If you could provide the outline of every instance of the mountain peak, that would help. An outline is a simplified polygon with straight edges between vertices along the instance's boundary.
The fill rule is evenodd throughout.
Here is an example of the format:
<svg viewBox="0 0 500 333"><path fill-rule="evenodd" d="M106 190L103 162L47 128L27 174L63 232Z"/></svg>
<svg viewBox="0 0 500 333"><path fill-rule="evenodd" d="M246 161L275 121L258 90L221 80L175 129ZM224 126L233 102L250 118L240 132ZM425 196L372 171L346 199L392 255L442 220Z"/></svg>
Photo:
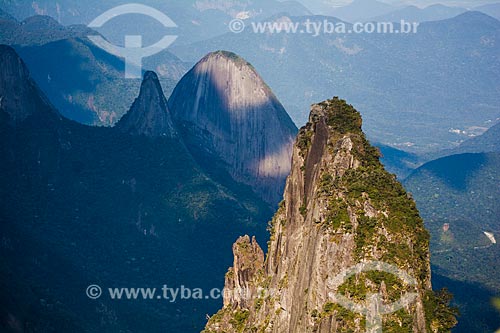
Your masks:
<svg viewBox="0 0 500 333"><path fill-rule="evenodd" d="M0 112L2 111L9 115L9 121L16 124L35 114L43 114L44 111L55 115L54 109L32 80L25 64L12 47L4 45L0 45Z"/></svg>
<svg viewBox="0 0 500 333"><path fill-rule="evenodd" d="M479 11L469 10L471 11L465 11L465 12L450 19L448 20L451 20L458 21L463 23L474 24L478 22L485 22L495 27L496 28L500 27L500 21L495 18L484 13Z"/></svg>
<svg viewBox="0 0 500 333"><path fill-rule="evenodd" d="M231 59L239 61L244 61L242 57L233 52L224 50L218 50L207 54L203 59L208 59L218 57L224 57L228 59Z"/></svg>
<svg viewBox="0 0 500 333"><path fill-rule="evenodd" d="M247 61L238 55L232 52L223 50L218 50L208 54L200 60L196 67L202 67L202 64L207 63L217 63L223 61L234 65L240 68L245 68L254 72L256 76L259 76L252 65Z"/></svg>
<svg viewBox="0 0 500 333"><path fill-rule="evenodd" d="M268 332L361 332L366 330L360 324L365 318L362 311L349 308L348 302L359 304L358 309L370 308L369 295L378 295L385 305L400 298L403 293L413 293L415 299L399 311L385 315L377 327L370 327L367 315L367 331L382 330L382 326L393 325L399 329L415 332L446 331L455 323L454 317L446 312L446 305L436 310L435 305L440 301L431 288L430 272L429 236L418 213L414 202L394 176L387 172L379 161L377 150L369 144L361 130L361 115L350 105L338 97L312 106L309 123L300 130L293 152L292 168L285 190L284 199L270 224L271 235L266 260L261 259L259 246L247 237L240 238L233 248L235 258L234 267L229 269L225 281L224 309L209 319L205 332L263 331ZM405 271L415 282L401 284L383 268L390 265L392 271ZM349 277L348 271L356 271L355 276ZM349 301L341 302L339 294ZM369 270L365 267L370 263L374 264ZM238 327L233 326L237 319Z"/></svg>
<svg viewBox="0 0 500 333"><path fill-rule="evenodd" d="M290 169L290 160L293 142L297 129L281 104L271 90L250 64L242 58L233 53L225 51L217 51L207 55L201 60L184 76L175 89L169 101L174 119L180 128L185 129L185 142L193 149L199 150L201 146L203 151L192 155L208 154L223 162L224 166L235 180L249 185L267 201L273 205L279 202L286 177Z"/></svg>
<svg viewBox="0 0 500 333"><path fill-rule="evenodd" d="M350 133L362 134L362 119L361 114L343 100L335 96L333 99L324 101L320 103L313 105L311 109L309 120L310 123L316 124L323 118L327 119L331 131L335 131L341 134Z"/></svg>
<svg viewBox="0 0 500 333"><path fill-rule="evenodd" d="M146 71L143 78L143 81L151 81L149 80L155 81L159 81L158 75L155 72L151 71Z"/></svg>
<svg viewBox="0 0 500 333"><path fill-rule="evenodd" d="M176 132L174 128L167 102L157 75L155 72L147 71L144 75L139 94L128 113L124 115L116 125L117 128L124 132L134 135L144 135L150 137L168 137L172 138L177 136Z"/></svg>
<svg viewBox="0 0 500 333"><path fill-rule="evenodd" d="M30 31L35 31L38 29L45 29L49 28L57 30L64 28L59 22L52 17L47 15L36 15L27 18L21 22L23 29Z"/></svg>

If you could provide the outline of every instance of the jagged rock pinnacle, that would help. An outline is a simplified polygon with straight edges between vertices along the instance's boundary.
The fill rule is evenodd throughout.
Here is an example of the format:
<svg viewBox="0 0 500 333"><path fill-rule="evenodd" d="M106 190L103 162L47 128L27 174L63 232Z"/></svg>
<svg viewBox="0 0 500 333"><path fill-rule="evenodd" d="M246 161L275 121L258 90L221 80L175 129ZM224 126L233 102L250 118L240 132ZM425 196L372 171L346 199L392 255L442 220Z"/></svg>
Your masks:
<svg viewBox="0 0 500 333"><path fill-rule="evenodd" d="M134 102L128 113L117 123L116 127L122 131L134 135L144 135L150 137L167 137L172 138L177 136L170 114L167 101L165 97L157 75L151 71L147 71L144 76L139 95Z"/></svg>
<svg viewBox="0 0 500 333"><path fill-rule="evenodd" d="M248 237L240 238L233 249L235 256L234 266L226 276L224 308L210 319L204 332L315 332L319 333L342 332L376 332L375 328L363 324L374 322L365 315L375 309L368 295L377 295L384 304L393 304L407 294L415 295L412 302L382 316L381 326L419 333L449 330L455 321L446 304L438 309L434 306L442 301L432 292L430 270L429 236L418 213L414 202L394 176L386 172L379 160L379 151L370 145L361 130L361 116L354 108L338 97L313 106L308 124L300 130L293 152L292 171L288 178L283 201L270 224L271 237L265 262L258 259L258 245L250 242ZM401 277L376 269L384 263L415 278L413 283L402 282ZM366 263L376 263L369 272L356 271L350 279L344 272ZM352 304L359 304L356 311L345 307L347 302L337 302L340 294Z"/></svg>
<svg viewBox="0 0 500 333"><path fill-rule="evenodd" d="M14 49L9 46L4 45L0 45L0 112L5 112L9 117L9 122L16 124L22 122L31 115L38 114L43 116L48 115L58 115L50 103L32 80L26 66Z"/></svg>

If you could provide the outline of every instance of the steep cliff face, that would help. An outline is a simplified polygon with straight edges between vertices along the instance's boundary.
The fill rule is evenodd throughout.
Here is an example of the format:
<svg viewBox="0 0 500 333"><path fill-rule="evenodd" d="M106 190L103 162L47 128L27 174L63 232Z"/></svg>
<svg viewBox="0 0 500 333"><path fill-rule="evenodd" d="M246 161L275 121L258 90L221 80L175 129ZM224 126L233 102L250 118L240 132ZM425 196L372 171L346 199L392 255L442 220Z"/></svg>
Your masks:
<svg viewBox="0 0 500 333"><path fill-rule="evenodd" d="M279 202L287 175L289 175L293 142L297 129L282 106L269 88L263 81L250 64L232 53L220 51L207 55L182 79L174 91L169 101L175 122L177 122L189 147L198 158L206 159L206 154L221 160L229 174L236 180L248 184L267 201L274 204Z"/></svg>
<svg viewBox="0 0 500 333"><path fill-rule="evenodd" d="M28 117L34 114L41 114L48 112L55 116L57 115L48 101L39 90L32 80L24 63L12 48L4 45L0 45L0 111L8 115L8 122L15 124L20 123Z"/></svg>
<svg viewBox="0 0 500 333"><path fill-rule="evenodd" d="M116 127L123 132L135 135L143 135L151 137L168 137L172 138L177 136L171 117L167 101L165 97L156 73L149 71L145 73L138 98L137 97L128 113L124 115L117 124Z"/></svg>
<svg viewBox="0 0 500 333"><path fill-rule="evenodd" d="M454 325L455 319L452 311L447 308L447 294L435 295L431 288L429 256L429 237L412 199L392 175L386 172L380 162L378 151L368 143L361 129L361 118L358 112L341 100L336 98L313 106L308 124L300 130L293 152L292 170L287 182L283 201L270 224L271 238L265 263L259 260L260 248L247 237L240 238L234 246L235 263L226 276L224 308L209 320L205 332L381 332L444 332Z"/></svg>

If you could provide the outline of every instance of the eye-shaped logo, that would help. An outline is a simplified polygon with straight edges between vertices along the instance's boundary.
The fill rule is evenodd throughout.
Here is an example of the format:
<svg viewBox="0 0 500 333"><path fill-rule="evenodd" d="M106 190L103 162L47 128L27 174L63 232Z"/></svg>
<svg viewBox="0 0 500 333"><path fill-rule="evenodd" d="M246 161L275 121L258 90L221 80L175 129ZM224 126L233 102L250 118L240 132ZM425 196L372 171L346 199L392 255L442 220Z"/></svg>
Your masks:
<svg viewBox="0 0 500 333"><path fill-rule="evenodd" d="M117 56L125 58L125 78L142 78L142 59L158 53L167 48L176 40L177 36L168 35L164 36L161 40L154 44L147 47L142 48L142 36L138 35L125 35L125 47L121 47L111 44L99 35L89 35L88 38L96 45L107 52ZM90 28L97 28L101 27L107 22L113 18L127 14L142 14L154 18L166 28L176 28L177 26L168 16L154 8L140 4L128 4L115 7L105 12L91 22L88 26Z"/></svg>
<svg viewBox="0 0 500 333"><path fill-rule="evenodd" d="M382 315L393 313L413 303L417 297L417 293L408 292L397 301L391 304L385 304L380 294L370 294L366 295L366 300L364 304L359 304L355 303L343 295L338 293L329 293L329 296L332 301L353 312L366 316L366 333L382 333ZM404 283L410 287L417 287L417 282L414 278L404 271L395 266L383 262L375 261L361 263L342 271L336 276L328 280L328 286L336 290L346 281L351 277L362 272L376 271L389 273L400 278Z"/></svg>

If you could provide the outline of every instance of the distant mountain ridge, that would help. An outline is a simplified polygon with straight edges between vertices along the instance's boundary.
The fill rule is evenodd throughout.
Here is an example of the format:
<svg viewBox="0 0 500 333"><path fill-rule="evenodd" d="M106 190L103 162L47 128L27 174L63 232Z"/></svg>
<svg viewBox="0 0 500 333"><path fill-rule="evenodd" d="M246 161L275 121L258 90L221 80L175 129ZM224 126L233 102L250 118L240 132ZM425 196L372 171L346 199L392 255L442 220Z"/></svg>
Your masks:
<svg viewBox="0 0 500 333"><path fill-rule="evenodd" d="M242 56L254 65L282 102L294 121L299 124L307 121L304 111L313 103L326 98L334 91L348 99L364 113L366 133L376 142L417 153L452 147L457 139L456 134L450 133L450 128L465 128L484 125L485 121L498 118L500 79L500 46L493 41L500 38L500 21L479 12L467 12L447 20L420 23L417 34L324 34L314 37L303 34L254 34L251 30L238 34L229 34L204 42L196 43L187 47L173 47L172 51L183 59L195 59L217 49L230 50ZM312 16L313 17L286 18L293 22L336 20L330 17Z"/></svg>
<svg viewBox="0 0 500 333"><path fill-rule="evenodd" d="M94 35L98 33L83 25L78 25L64 26L60 24L53 18L49 16L44 16L38 15L27 18L21 22L17 22L12 17L0 22L0 27L2 34L0 34L0 44L17 45L41 45L60 40L70 38L83 38L89 35Z"/></svg>
<svg viewBox="0 0 500 333"><path fill-rule="evenodd" d="M483 5L478 7L475 7L474 10L479 11L496 18L496 19L500 20L500 1L499 3L495 3Z"/></svg>
<svg viewBox="0 0 500 333"><path fill-rule="evenodd" d="M500 122L490 128L483 134L465 141L456 149L457 152L466 153L496 152L500 152Z"/></svg>
<svg viewBox="0 0 500 333"><path fill-rule="evenodd" d="M359 22L365 20L369 16L373 17L376 16L380 16L388 13L394 10L396 7L381 1L373 0L354 0L347 5L332 10L328 15L334 16L351 23Z"/></svg>
<svg viewBox="0 0 500 333"><path fill-rule="evenodd" d="M297 1L257 0L216 0L172 0L168 1L154 0L141 0L140 4L152 7L168 15L178 26L176 33L179 37L177 43L189 43L215 37L228 31L227 26L231 20L237 17L250 17L259 20L278 13L287 13L291 15L311 15L310 11ZM0 5L3 10L21 20L34 15L50 15L63 24L87 24L104 12L116 6L126 4L122 1L109 1L91 0L84 2L73 0L60 0L56 2L49 0L36 0L31 2L19 1L11 1ZM109 39L115 42L122 42L125 34L140 34L144 36L147 44L151 44L163 37L165 30L160 24L155 25L153 19L140 15L134 15L134 24L130 25L130 17L114 17L113 21L98 30Z"/></svg>
<svg viewBox="0 0 500 333"><path fill-rule="evenodd" d="M0 20L0 44L12 45L24 60L37 84L64 116L84 124L109 126L114 124L128 109L133 101L135 92L140 86L140 80L129 80L124 78L124 59L106 53L88 40L86 36L98 33L82 25L63 26L50 16L38 16L26 18L22 23L12 19ZM144 60L144 70L156 70L168 96L175 84L187 70L187 64L166 50ZM63 56L65 61L59 61Z"/></svg>
<svg viewBox="0 0 500 333"><path fill-rule="evenodd" d="M399 22L404 19L407 22L418 22L435 21L452 18L467 11L465 8L444 6L440 4L434 4L436 5L431 5L424 8L420 8L415 6L409 6L401 8L383 15L377 16L367 19L367 21L388 22Z"/></svg>
<svg viewBox="0 0 500 333"><path fill-rule="evenodd" d="M385 0L381 1L375 0L366 0L334 2L330 2L321 0L303 0L302 2L312 9L315 15L325 15L336 16L344 19L352 23L352 20L365 21L389 21L410 18L420 22L441 19L450 18L468 10L480 11L490 16L500 19L500 3L493 3L478 5L470 1L440 1L431 0L409 1ZM374 14L373 10L377 11ZM347 15L344 17L340 16ZM340 15L335 14L340 13Z"/></svg>
<svg viewBox="0 0 500 333"><path fill-rule="evenodd" d="M480 135L469 139L464 141L454 148L430 153L423 156L423 160L424 159L428 161L448 156L467 153L481 153L500 152L500 123L492 126L487 131Z"/></svg>

